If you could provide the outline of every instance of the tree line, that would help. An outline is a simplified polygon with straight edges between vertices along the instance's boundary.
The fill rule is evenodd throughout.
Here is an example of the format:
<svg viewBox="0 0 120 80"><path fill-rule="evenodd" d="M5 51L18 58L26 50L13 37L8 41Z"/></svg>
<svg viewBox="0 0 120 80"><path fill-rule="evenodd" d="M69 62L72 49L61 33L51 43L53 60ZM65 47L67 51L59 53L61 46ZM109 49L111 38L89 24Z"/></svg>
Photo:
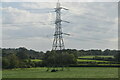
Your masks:
<svg viewBox="0 0 120 80"><path fill-rule="evenodd" d="M77 63L77 59L79 56L94 55L114 55L116 61L120 61L120 55L118 50L111 50L107 49L103 51L101 50L81 50L71 49L67 49L60 51L50 51L42 52L42 51L40 52L32 50L29 50L23 47L19 47L21 48L4 48L2 49L1 47L2 53L2 55L1 54L0 56L2 56L2 64L3 69L21 68L39 67L44 67L42 66L48 67L48 71L50 67L66 67L70 65L71 64L75 64ZM31 61L31 59L40 59L43 61L39 62Z"/></svg>

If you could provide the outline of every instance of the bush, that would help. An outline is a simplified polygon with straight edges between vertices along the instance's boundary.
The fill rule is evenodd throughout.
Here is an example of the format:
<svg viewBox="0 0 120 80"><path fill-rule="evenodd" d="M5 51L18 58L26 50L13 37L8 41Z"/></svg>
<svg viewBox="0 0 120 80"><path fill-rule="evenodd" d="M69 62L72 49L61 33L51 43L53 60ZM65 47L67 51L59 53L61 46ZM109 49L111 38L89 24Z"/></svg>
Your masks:
<svg viewBox="0 0 120 80"><path fill-rule="evenodd" d="M2 68L5 69L9 68L10 64L9 60L7 58L3 58L2 61Z"/></svg>
<svg viewBox="0 0 120 80"><path fill-rule="evenodd" d="M120 62L120 53L119 52L114 56L116 61Z"/></svg>
<svg viewBox="0 0 120 80"><path fill-rule="evenodd" d="M19 67L19 61L18 57L14 54L10 54L6 57L3 57L3 61L2 59L3 66L2 64L3 68L8 69L16 68Z"/></svg>
<svg viewBox="0 0 120 80"><path fill-rule="evenodd" d="M46 54L43 60L43 64L46 66L52 67L63 66L68 66L69 64L73 64L77 63L77 60L73 54L71 54L64 52L66 53L54 52L56 51L51 51L51 52Z"/></svg>

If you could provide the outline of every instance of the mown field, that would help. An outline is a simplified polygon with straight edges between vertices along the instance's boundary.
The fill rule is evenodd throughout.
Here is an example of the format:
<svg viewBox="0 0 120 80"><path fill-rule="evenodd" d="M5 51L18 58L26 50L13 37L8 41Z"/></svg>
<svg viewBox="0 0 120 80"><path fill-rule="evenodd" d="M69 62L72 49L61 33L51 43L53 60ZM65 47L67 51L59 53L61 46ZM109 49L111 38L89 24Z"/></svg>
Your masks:
<svg viewBox="0 0 120 80"><path fill-rule="evenodd" d="M70 70L66 69L64 71L52 72L46 72L46 68L42 67L38 67L40 68L28 68L22 69L18 68L18 69L7 70L3 70L3 75L2 73L3 78L117 78L118 76L118 68L106 67L70 67Z"/></svg>
<svg viewBox="0 0 120 80"><path fill-rule="evenodd" d="M78 62L109 62L111 61L107 61L97 60L91 60L81 59L77 59Z"/></svg>
<svg viewBox="0 0 120 80"><path fill-rule="evenodd" d="M92 55L90 56L81 56L78 58L91 58L96 57ZM114 58L114 56L104 56L98 55L96 56L101 57L108 58L109 57Z"/></svg>
<svg viewBox="0 0 120 80"><path fill-rule="evenodd" d="M31 61L33 61L38 62L43 60L37 59L31 59Z"/></svg>

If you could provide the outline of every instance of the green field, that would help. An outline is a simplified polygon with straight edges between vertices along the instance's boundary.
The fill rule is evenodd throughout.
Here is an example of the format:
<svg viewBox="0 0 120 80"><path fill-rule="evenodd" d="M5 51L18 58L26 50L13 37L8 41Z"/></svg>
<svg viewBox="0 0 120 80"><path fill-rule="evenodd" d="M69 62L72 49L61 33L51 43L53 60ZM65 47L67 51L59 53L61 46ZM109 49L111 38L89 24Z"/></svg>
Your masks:
<svg viewBox="0 0 120 80"><path fill-rule="evenodd" d="M111 61L107 61L95 60L91 60L81 59L77 59L78 62L109 62Z"/></svg>
<svg viewBox="0 0 120 80"><path fill-rule="evenodd" d="M3 78L117 78L118 76L118 68L112 67L70 67L70 71L67 69L63 70L65 71L51 72L46 72L46 68L40 67L42 68L26 68L22 69L18 68L18 69L7 70L3 70Z"/></svg>
<svg viewBox="0 0 120 80"><path fill-rule="evenodd" d="M38 62L43 60L37 59L31 59L31 61L33 61Z"/></svg>
<svg viewBox="0 0 120 80"><path fill-rule="evenodd" d="M81 56L78 58L92 58L96 56L90 55L92 56ZM102 57L106 58L109 57L114 58L114 56L104 56L98 55L97 57Z"/></svg>

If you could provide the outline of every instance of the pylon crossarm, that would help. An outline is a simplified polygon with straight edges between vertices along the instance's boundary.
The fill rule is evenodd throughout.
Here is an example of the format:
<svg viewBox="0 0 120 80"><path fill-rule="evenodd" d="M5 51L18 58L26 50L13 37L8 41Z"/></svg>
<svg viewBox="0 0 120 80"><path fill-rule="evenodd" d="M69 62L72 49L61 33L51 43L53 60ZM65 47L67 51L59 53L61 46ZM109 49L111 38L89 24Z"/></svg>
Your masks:
<svg viewBox="0 0 120 80"><path fill-rule="evenodd" d="M61 7L63 8L61 9L68 10L69 10L69 9Z"/></svg>
<svg viewBox="0 0 120 80"><path fill-rule="evenodd" d="M70 34L66 33L62 33L62 34L70 36Z"/></svg>
<svg viewBox="0 0 120 80"><path fill-rule="evenodd" d="M70 22L63 20L61 21L63 22L70 23Z"/></svg>

